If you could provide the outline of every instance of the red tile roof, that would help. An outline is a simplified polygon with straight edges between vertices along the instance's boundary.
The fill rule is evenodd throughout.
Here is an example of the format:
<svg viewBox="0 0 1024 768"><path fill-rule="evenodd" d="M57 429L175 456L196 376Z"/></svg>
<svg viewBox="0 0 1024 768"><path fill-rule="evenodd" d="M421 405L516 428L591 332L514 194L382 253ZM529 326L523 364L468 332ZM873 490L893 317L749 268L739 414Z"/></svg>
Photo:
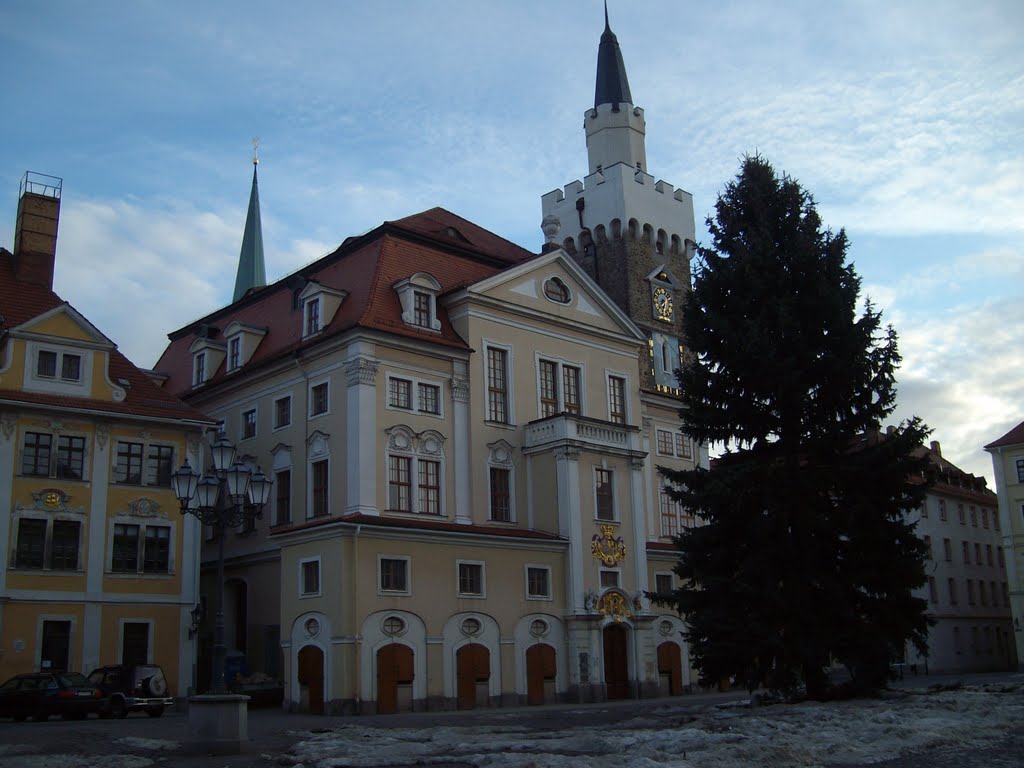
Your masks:
<svg viewBox="0 0 1024 768"><path fill-rule="evenodd" d="M101 412L113 415L157 419L183 420L208 424L213 423L209 418L160 387L143 371L130 362L125 356L115 349L109 353L109 379L114 382L124 378L128 383L125 401L117 402L92 398L81 398L9 389L0 389L0 403L12 403L21 405ZM13 254L0 247L0 336L40 315L63 305L71 306L49 288L16 280L13 268Z"/></svg>
<svg viewBox="0 0 1024 768"><path fill-rule="evenodd" d="M535 257L532 253L439 207L393 222L387 222L364 236L350 238L332 253L265 288L253 291L234 303L169 334L171 341L154 368L168 377L167 388L187 398L192 391L192 354L189 350L202 326L216 328L210 339L223 344L223 332L234 320L269 329L244 367L246 371L267 364L355 328L373 329L445 346L466 349L466 345L452 327L444 311L439 311L440 333L411 326L402 321L400 300L392 285L423 270L439 281L443 294L492 275L513 264ZM313 279L327 288L346 291L347 296L329 324L316 337L302 339L302 319L299 309L294 307L294 295ZM222 364L217 371L210 372L207 386L229 379Z"/></svg>
<svg viewBox="0 0 1024 768"><path fill-rule="evenodd" d="M983 447L987 450L993 448L1004 447L1014 445L1024 444L1024 421L1022 421L1003 436Z"/></svg>

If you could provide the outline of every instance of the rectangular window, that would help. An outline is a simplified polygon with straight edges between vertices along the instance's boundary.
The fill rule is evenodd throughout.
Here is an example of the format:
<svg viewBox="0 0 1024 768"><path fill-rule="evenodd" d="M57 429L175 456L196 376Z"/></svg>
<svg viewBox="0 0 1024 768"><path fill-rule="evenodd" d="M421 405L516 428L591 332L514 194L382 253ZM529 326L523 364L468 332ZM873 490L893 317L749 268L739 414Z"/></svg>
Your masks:
<svg viewBox="0 0 1024 768"><path fill-rule="evenodd" d="M928 560L932 560L933 555L932 550L932 545L931 536L925 535L923 539L926 550L925 558Z"/></svg>
<svg viewBox="0 0 1024 768"><path fill-rule="evenodd" d="M977 512L973 505L970 509L970 519L972 527L977 527L978 523L977 516Z"/></svg>
<svg viewBox="0 0 1024 768"><path fill-rule="evenodd" d="M970 559L969 542L963 540L962 545L962 559L964 564L970 564Z"/></svg>
<svg viewBox="0 0 1024 768"><path fill-rule="evenodd" d="M938 598L937 593L936 581L934 576L928 576L929 602L933 603L937 603Z"/></svg>
<svg viewBox="0 0 1024 768"><path fill-rule="evenodd" d="M57 361L57 353L52 351L42 350L38 352L37 363L37 376L51 378L56 377Z"/></svg>
<svg viewBox="0 0 1024 768"><path fill-rule="evenodd" d="M614 495L612 470L601 468L596 468L595 473L596 517L600 520L614 520Z"/></svg>
<svg viewBox="0 0 1024 768"><path fill-rule="evenodd" d="M563 367L563 410L569 414L579 415L581 411L580 378L581 380L580 368L567 365Z"/></svg>
<svg viewBox="0 0 1024 768"><path fill-rule="evenodd" d="M1016 459L1017 483L1024 483L1024 458Z"/></svg>
<svg viewBox="0 0 1024 768"><path fill-rule="evenodd" d="M920 514L921 518L926 519L929 517L929 513L927 499L920 509Z"/></svg>
<svg viewBox="0 0 1024 768"><path fill-rule="evenodd" d="M50 472L50 466L52 442L52 435L45 433L26 432L22 460L22 475L48 477Z"/></svg>
<svg viewBox="0 0 1024 768"><path fill-rule="evenodd" d="M229 370L237 370L240 366L240 343L241 339L239 337L235 337L229 340Z"/></svg>
<svg viewBox="0 0 1024 768"><path fill-rule="evenodd" d="M608 570L601 569L599 574L600 586L603 588L614 588L619 586L620 582L620 575L618 571Z"/></svg>
<svg viewBox="0 0 1024 768"><path fill-rule="evenodd" d="M320 328L320 302L319 298L311 299L306 302L306 335L311 335L319 332Z"/></svg>
<svg viewBox="0 0 1024 768"><path fill-rule="evenodd" d="M309 560L301 562L301 596L315 596L320 594L320 560Z"/></svg>
<svg viewBox="0 0 1024 768"><path fill-rule="evenodd" d="M1002 547L997 547L997 555L998 563L999 567L1004 568L1005 566L1004 552Z"/></svg>
<svg viewBox="0 0 1024 768"><path fill-rule="evenodd" d="M951 576L947 581L949 596L949 601L951 605L957 605L957 599L956 584L954 579Z"/></svg>
<svg viewBox="0 0 1024 768"><path fill-rule="evenodd" d="M163 487L171 487L171 476L174 471L174 447L164 445L150 445L147 458L147 485Z"/></svg>
<svg viewBox="0 0 1024 768"><path fill-rule="evenodd" d="M291 470L284 470L275 473L275 480L274 487L276 496L275 499L275 520L277 525L282 525L290 522Z"/></svg>
<svg viewBox="0 0 1024 768"><path fill-rule="evenodd" d="M202 384L206 381L205 362L205 352L200 352L195 355L194 362L194 387Z"/></svg>
<svg viewBox="0 0 1024 768"><path fill-rule="evenodd" d="M19 519L15 559L15 568L42 569L45 563L45 546L47 522L45 519L23 518Z"/></svg>
<svg viewBox="0 0 1024 768"><path fill-rule="evenodd" d="M418 463L419 512L425 514L440 515L440 466L439 462L420 459Z"/></svg>
<svg viewBox="0 0 1024 768"><path fill-rule="evenodd" d="M118 442L114 477L116 483L142 485L142 466L144 445L140 443Z"/></svg>
<svg viewBox="0 0 1024 768"><path fill-rule="evenodd" d="M982 565L981 547L980 543L975 543L975 565Z"/></svg>
<svg viewBox="0 0 1024 768"><path fill-rule="evenodd" d="M487 347L488 383L488 401L487 419L493 422L505 424L509 423L507 364L507 354L505 350Z"/></svg>
<svg viewBox="0 0 1024 768"><path fill-rule="evenodd" d="M484 580L483 565L479 563L458 563L458 588L460 596L482 596L484 593Z"/></svg>
<svg viewBox="0 0 1024 768"><path fill-rule="evenodd" d="M79 381L81 377L81 356L72 354L62 354L61 379L69 381Z"/></svg>
<svg viewBox="0 0 1024 768"><path fill-rule="evenodd" d="M946 502L943 498L938 500L939 513L939 517L941 521L946 521L948 515Z"/></svg>
<svg viewBox="0 0 1024 768"><path fill-rule="evenodd" d="M988 510L983 508L981 511L982 522L982 526L984 529L988 529L989 525Z"/></svg>
<svg viewBox="0 0 1024 768"><path fill-rule="evenodd" d="M944 554L945 560L948 562L952 561L952 551L951 540L947 538L943 539Z"/></svg>
<svg viewBox="0 0 1024 768"><path fill-rule="evenodd" d="M958 516L958 520L961 525L966 525L966 517L963 505L959 503L957 508ZM945 510L945 501L940 499L940 509ZM947 518L943 517L941 518L944 520Z"/></svg>
<svg viewBox="0 0 1024 768"><path fill-rule="evenodd" d="M274 428L279 429L291 424L291 396L286 396L275 400L274 407Z"/></svg>
<svg viewBox="0 0 1024 768"><path fill-rule="evenodd" d="M411 409L412 405L411 400L411 381L397 378L391 378L389 381L389 405L394 408Z"/></svg>
<svg viewBox="0 0 1024 768"><path fill-rule="evenodd" d="M115 572L129 572L134 573L138 571L139 539L140 525L114 524L113 548L111 570Z"/></svg>
<svg viewBox="0 0 1024 768"><path fill-rule="evenodd" d="M76 521L62 520L54 520L51 553L51 569L56 570L77 570L78 566L79 538L80 534L80 523Z"/></svg>
<svg viewBox="0 0 1024 768"><path fill-rule="evenodd" d="M689 437L680 433L676 433L676 453L680 458L691 459L692 457L692 442Z"/></svg>
<svg viewBox="0 0 1024 768"><path fill-rule="evenodd" d="M328 503L329 489L328 464L327 460L312 462L312 517L321 517L327 515L329 510Z"/></svg>
<svg viewBox="0 0 1024 768"><path fill-rule="evenodd" d="M511 509L510 480L511 472L508 468L489 467L490 479L490 519L499 522L511 522Z"/></svg>
<svg viewBox="0 0 1024 768"><path fill-rule="evenodd" d="M990 581L990 590L992 605L997 607L999 603L999 598L997 588L997 583L994 581Z"/></svg>
<svg viewBox="0 0 1024 768"><path fill-rule="evenodd" d="M413 323L419 327L432 328L431 307L430 295L415 290L413 294L414 299L413 316Z"/></svg>
<svg viewBox="0 0 1024 768"><path fill-rule="evenodd" d="M558 413L558 395L556 382L557 370L556 363L544 360L540 360L539 363L541 418L549 417Z"/></svg>
<svg viewBox="0 0 1024 768"><path fill-rule="evenodd" d="M667 491L663 488L660 492L659 499L659 506L661 522L661 537L671 537L679 534L679 517L676 503L669 495Z"/></svg>
<svg viewBox="0 0 1024 768"><path fill-rule="evenodd" d="M387 558L381 557L380 562L380 591L385 592L393 592L408 593L407 567L407 559Z"/></svg>
<svg viewBox="0 0 1024 768"><path fill-rule="evenodd" d="M672 432L666 430L656 429L656 450L659 455L670 456L674 456L674 441Z"/></svg>
<svg viewBox="0 0 1024 768"><path fill-rule="evenodd" d="M63 436L58 437L56 469L56 477L60 478L83 479L85 452L85 437Z"/></svg>
<svg viewBox="0 0 1024 768"><path fill-rule="evenodd" d="M982 607L988 607L988 599L986 587L986 583L983 579L978 581L979 600Z"/></svg>
<svg viewBox="0 0 1024 768"><path fill-rule="evenodd" d="M411 512L411 458L404 456L389 456L389 485L388 508L393 511Z"/></svg>
<svg viewBox="0 0 1024 768"><path fill-rule="evenodd" d="M420 383L418 386L418 407L421 412L437 415L440 414L440 387L433 385Z"/></svg>
<svg viewBox="0 0 1024 768"><path fill-rule="evenodd" d="M655 574L655 580L656 592L663 595L670 594L674 591L673 586L673 578L672 574L663 573Z"/></svg>
<svg viewBox="0 0 1024 768"><path fill-rule="evenodd" d="M143 563L143 573L168 573L170 564L170 528L166 526L158 526L148 525L145 530L145 537Z"/></svg>
<svg viewBox="0 0 1024 768"><path fill-rule="evenodd" d="M975 600L974 581L971 579L967 579L966 582L968 605L974 606Z"/></svg>
<svg viewBox="0 0 1024 768"><path fill-rule="evenodd" d="M255 409L249 409L242 412L242 439L248 439L256 436L257 421L256 418L257 413Z"/></svg>
<svg viewBox="0 0 1024 768"><path fill-rule="evenodd" d="M550 570L545 567L537 567L527 566L527 596L530 598L542 598L547 599L551 597L550 582Z"/></svg>
<svg viewBox="0 0 1024 768"><path fill-rule="evenodd" d="M999 531L1000 529L1000 523L998 514L998 510L992 510L992 523L994 530Z"/></svg>
<svg viewBox="0 0 1024 768"><path fill-rule="evenodd" d="M625 389L625 379L618 376L609 375L608 380L609 404L609 419L612 423L621 424L626 424Z"/></svg>
<svg viewBox="0 0 1024 768"><path fill-rule="evenodd" d="M327 412L329 407L329 398L328 381L312 386L310 392L310 415L313 416L319 415Z"/></svg>

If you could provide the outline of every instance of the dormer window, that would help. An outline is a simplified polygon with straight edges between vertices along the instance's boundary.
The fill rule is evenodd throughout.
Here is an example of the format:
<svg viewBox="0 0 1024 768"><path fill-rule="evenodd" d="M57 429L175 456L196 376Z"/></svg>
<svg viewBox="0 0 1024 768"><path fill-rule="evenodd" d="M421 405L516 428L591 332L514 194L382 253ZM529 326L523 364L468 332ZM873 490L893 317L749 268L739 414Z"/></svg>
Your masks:
<svg viewBox="0 0 1024 768"><path fill-rule="evenodd" d="M213 341L206 337L201 337L194 340L189 350L192 354L193 364L193 374L192 383L193 389L204 385L214 378L223 363L226 368L225 360L228 350L228 345Z"/></svg>
<svg viewBox="0 0 1024 768"><path fill-rule="evenodd" d="M397 293L401 304L403 322L411 326L434 331L439 331L441 326L437 314L436 299L441 289L440 283L428 273L420 272L406 279L396 282L393 286Z"/></svg>
<svg viewBox="0 0 1024 768"><path fill-rule="evenodd" d="M81 356L76 354L60 353L50 350L40 350L37 357L36 376L43 378L57 378L58 358L60 362L60 378L65 381L72 381L76 382L81 380Z"/></svg>
<svg viewBox="0 0 1024 768"><path fill-rule="evenodd" d="M256 326L241 321L235 320L228 325L224 332L224 336L227 340L227 373L232 373L238 371L250 360L257 349L262 339L268 331L267 327Z"/></svg>
<svg viewBox="0 0 1024 768"><path fill-rule="evenodd" d="M316 298L306 301L306 324L305 335L312 335L320 332L320 298Z"/></svg>
<svg viewBox="0 0 1024 768"><path fill-rule="evenodd" d="M240 367L241 343L241 337L236 337L229 340L229 370L234 370Z"/></svg>
<svg viewBox="0 0 1024 768"><path fill-rule="evenodd" d="M196 353L194 360L194 372L193 385L198 386L206 382L206 357L205 352Z"/></svg>
<svg viewBox="0 0 1024 768"><path fill-rule="evenodd" d="M37 375L43 377L56 377L57 353L44 350L39 352L37 363Z"/></svg>

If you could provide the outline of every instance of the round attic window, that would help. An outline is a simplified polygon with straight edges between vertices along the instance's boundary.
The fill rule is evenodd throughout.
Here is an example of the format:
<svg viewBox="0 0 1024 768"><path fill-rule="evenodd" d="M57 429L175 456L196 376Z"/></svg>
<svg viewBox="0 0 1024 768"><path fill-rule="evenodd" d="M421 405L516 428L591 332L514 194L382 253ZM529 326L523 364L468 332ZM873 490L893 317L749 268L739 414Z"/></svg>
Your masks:
<svg viewBox="0 0 1024 768"><path fill-rule="evenodd" d="M531 635L538 638L545 636L548 631L548 626L546 622L540 619L536 619L531 622L530 629Z"/></svg>
<svg viewBox="0 0 1024 768"><path fill-rule="evenodd" d="M461 625L461 631L468 636L476 636L481 632L482 626L481 622L475 618L466 618Z"/></svg>
<svg viewBox="0 0 1024 768"><path fill-rule="evenodd" d="M402 634L405 630L406 626L404 620L396 616L389 616L383 621L382 628L385 635L392 636L396 636Z"/></svg>
<svg viewBox="0 0 1024 768"><path fill-rule="evenodd" d="M562 304L569 304L571 297L569 288L558 276L552 277L545 281L543 288L545 297L552 301Z"/></svg>

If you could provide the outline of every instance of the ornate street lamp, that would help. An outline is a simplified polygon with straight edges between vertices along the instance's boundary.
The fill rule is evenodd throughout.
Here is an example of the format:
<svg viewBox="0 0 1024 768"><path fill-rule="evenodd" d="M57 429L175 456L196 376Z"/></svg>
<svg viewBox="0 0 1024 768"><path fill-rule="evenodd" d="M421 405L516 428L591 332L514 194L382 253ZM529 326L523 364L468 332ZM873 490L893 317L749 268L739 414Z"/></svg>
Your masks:
<svg viewBox="0 0 1024 768"><path fill-rule="evenodd" d="M244 522L261 517L263 508L269 499L272 483L258 467L254 473L236 458L236 447L222 433L211 447L213 464L212 471L201 478L187 461L172 476L172 484L183 514L192 514L205 525L214 529L218 542L217 573L217 588L218 596L215 621L212 694L227 694L225 675L226 648L224 634L224 542L226 529L238 527Z"/></svg>

